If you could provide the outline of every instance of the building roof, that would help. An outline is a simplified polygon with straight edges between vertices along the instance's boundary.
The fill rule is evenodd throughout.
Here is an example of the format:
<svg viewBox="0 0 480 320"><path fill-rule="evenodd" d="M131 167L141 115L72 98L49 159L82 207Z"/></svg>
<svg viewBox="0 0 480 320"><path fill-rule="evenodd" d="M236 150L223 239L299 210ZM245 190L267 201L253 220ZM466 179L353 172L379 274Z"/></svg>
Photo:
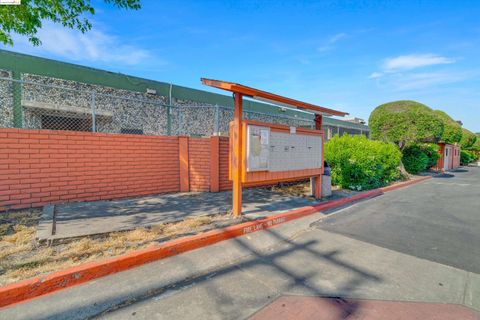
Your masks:
<svg viewBox="0 0 480 320"><path fill-rule="evenodd" d="M207 104L218 105L233 108L233 100L231 96L224 95L177 85L108 71L29 55L9 51L0 49L0 69L11 71L13 72L13 78L19 79L21 73L25 73L80 82L138 92L146 92L147 88L156 90L157 94L168 97L171 92L171 97L181 100L189 100ZM243 105L246 111L262 112L274 115L284 115L301 119L312 120L314 117L313 113L310 113L277 107L270 104L253 101L244 99ZM322 122L326 125L339 125L345 127L356 129L368 130L368 126L350 123L341 120L325 117Z"/></svg>

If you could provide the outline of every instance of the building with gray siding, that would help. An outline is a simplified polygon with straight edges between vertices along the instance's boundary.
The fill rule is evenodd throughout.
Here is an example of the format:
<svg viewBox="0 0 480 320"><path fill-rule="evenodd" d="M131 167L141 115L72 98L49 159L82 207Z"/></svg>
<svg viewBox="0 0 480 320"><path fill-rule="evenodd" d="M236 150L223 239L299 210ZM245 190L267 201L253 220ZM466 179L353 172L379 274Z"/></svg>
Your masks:
<svg viewBox="0 0 480 320"><path fill-rule="evenodd" d="M125 75L47 59L0 50L0 127L15 127L37 129L69 130L152 135L184 135L197 136L224 135L228 134L228 124L233 118L233 99L228 96L151 80ZM306 112L248 100L244 104L244 115L246 119L283 124L299 127L314 127L313 114ZM323 123L326 140L337 134L369 134L368 127L363 124L325 117Z"/></svg>

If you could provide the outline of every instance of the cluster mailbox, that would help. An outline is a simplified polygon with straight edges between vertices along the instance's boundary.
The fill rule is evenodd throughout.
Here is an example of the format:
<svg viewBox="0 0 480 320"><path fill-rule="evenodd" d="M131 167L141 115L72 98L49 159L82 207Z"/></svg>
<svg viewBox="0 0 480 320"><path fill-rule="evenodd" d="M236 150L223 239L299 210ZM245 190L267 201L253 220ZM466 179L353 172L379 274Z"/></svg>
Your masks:
<svg viewBox="0 0 480 320"><path fill-rule="evenodd" d="M304 128L297 128L276 124L245 120L243 123L242 137L243 145L242 162L245 169L242 171L241 178L243 184L247 185L257 185L320 176L323 172L323 131ZM233 130L233 122L230 129ZM232 131L230 137L234 137Z"/></svg>
<svg viewBox="0 0 480 320"><path fill-rule="evenodd" d="M251 124L247 126L247 149L247 167L246 165L247 172L260 171L267 171L276 172L322 168L322 136L319 134L316 135L297 132L296 128L289 128L289 132L275 130L271 131L269 126L259 126Z"/></svg>

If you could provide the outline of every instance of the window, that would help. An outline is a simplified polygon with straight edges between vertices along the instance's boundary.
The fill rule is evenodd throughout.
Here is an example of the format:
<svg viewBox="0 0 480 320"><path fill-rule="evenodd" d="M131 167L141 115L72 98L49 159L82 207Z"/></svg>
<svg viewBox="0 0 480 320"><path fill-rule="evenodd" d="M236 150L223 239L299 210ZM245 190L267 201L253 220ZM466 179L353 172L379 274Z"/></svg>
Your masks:
<svg viewBox="0 0 480 320"><path fill-rule="evenodd" d="M89 118L80 118L64 116L42 115L41 118L41 129L58 130L81 131L92 131L92 120Z"/></svg>

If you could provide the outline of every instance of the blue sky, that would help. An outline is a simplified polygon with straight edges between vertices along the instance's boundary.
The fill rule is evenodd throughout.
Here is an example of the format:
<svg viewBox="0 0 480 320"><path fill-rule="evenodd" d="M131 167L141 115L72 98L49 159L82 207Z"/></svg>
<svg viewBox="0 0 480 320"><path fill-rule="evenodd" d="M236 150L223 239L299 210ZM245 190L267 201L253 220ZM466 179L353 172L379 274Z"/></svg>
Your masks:
<svg viewBox="0 0 480 320"><path fill-rule="evenodd" d="M16 46L7 49L206 90L211 90L200 85L200 77L208 77L241 83L324 106L346 111L355 116L367 119L371 111L380 104L399 99L417 100L435 109L443 109L455 119L462 120L465 128L480 133L480 1L202 1L144 1L140 11L120 11L104 5L102 1L92 1L99 6L96 15L92 17L93 30L84 35L47 23L39 34L44 46L32 48L24 39L16 37Z"/></svg>

